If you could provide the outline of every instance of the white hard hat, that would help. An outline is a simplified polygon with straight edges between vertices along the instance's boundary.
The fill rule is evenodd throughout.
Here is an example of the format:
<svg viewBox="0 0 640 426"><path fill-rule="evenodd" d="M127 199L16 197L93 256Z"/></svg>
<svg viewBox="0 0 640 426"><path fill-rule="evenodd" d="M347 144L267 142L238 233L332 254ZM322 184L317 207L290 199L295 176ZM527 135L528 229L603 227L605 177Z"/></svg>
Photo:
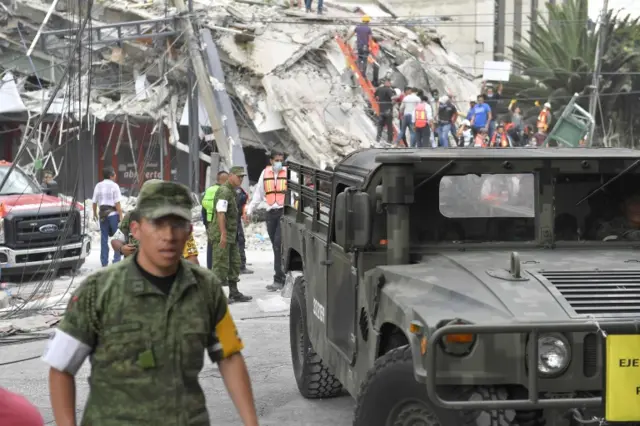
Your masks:
<svg viewBox="0 0 640 426"><path fill-rule="evenodd" d="M470 126L471 124L469 120L465 119L464 121L463 119L462 125L465 126Z"/></svg>
<svg viewBox="0 0 640 426"><path fill-rule="evenodd" d="M394 91L396 95L396 96L400 96L402 92L401 91L399 88L395 88Z"/></svg>
<svg viewBox="0 0 640 426"><path fill-rule="evenodd" d="M445 103L449 101L449 97L446 95L444 95L440 97L440 103Z"/></svg>
<svg viewBox="0 0 640 426"><path fill-rule="evenodd" d="M551 104L548 102L547 101L544 105L545 108L551 108Z"/></svg>

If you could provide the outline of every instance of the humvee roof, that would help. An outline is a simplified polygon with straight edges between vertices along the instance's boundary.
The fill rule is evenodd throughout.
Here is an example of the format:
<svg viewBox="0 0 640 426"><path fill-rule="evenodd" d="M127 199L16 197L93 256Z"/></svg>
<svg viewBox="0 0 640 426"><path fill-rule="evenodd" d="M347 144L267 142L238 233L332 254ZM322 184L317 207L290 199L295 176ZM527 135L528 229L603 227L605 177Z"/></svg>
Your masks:
<svg viewBox="0 0 640 426"><path fill-rule="evenodd" d="M505 159L521 159L525 158L536 159L552 158L561 159L581 159L606 158L610 159L623 158L640 158L640 151L626 148L518 148L496 149L464 149L366 149L353 152L335 167L335 171L358 176L363 178L367 176L381 165L379 156L385 155L389 159L396 157L404 162L421 161L430 159L451 160L459 159L470 160Z"/></svg>

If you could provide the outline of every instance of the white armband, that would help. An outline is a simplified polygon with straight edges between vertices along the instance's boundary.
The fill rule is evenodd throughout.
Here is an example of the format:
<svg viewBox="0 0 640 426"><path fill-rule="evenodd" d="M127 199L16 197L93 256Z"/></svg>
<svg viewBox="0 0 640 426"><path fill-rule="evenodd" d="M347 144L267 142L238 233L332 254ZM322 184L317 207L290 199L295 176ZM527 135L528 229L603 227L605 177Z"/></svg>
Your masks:
<svg viewBox="0 0 640 426"><path fill-rule="evenodd" d="M124 243L125 241L126 243L126 238L125 236L119 228L113 236L112 239L120 241Z"/></svg>
<svg viewBox="0 0 640 426"><path fill-rule="evenodd" d="M92 351L91 347L59 329L54 331L54 335L49 341L46 350L41 359L54 369L74 375L77 373L85 360Z"/></svg>
<svg viewBox="0 0 640 426"><path fill-rule="evenodd" d="M227 212L228 204L227 200L222 200L221 198L216 204L216 211L219 212L225 213Z"/></svg>

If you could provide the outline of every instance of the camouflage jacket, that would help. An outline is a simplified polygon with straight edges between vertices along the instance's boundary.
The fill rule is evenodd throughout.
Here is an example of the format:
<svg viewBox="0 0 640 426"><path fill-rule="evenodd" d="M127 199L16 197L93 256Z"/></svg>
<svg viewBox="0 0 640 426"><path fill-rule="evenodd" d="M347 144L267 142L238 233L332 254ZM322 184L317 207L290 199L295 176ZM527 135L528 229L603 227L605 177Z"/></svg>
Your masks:
<svg viewBox="0 0 640 426"><path fill-rule="evenodd" d="M130 232L131 212L127 212L118 226L121 233L125 236L125 244L131 244L137 247L139 246L139 241L134 238ZM190 234L189 238L183 250L183 258L188 258L192 256L198 256L199 252L193 234Z"/></svg>
<svg viewBox="0 0 640 426"><path fill-rule="evenodd" d="M219 281L211 271L182 260L181 267L168 296L144 279L133 259L129 258L110 267L104 268L88 277L73 294L59 328L92 348L89 393L81 425L102 426L124 425L209 426L210 422L203 392L197 377L203 366L203 353L207 350L212 361L218 361L242 350L243 346L231 316ZM167 301L172 308L167 310Z"/></svg>
<svg viewBox="0 0 640 426"><path fill-rule="evenodd" d="M237 237L238 221L240 214L237 203L235 188L228 182L227 182L218 189L215 195L213 204L215 209L219 201L223 200L227 202L226 222L227 238L227 242L235 242ZM218 224L217 212L214 211L213 219L209 225L208 232L208 238L212 241L218 241L220 238L220 232Z"/></svg>
<svg viewBox="0 0 640 426"><path fill-rule="evenodd" d="M624 217L617 217L610 221L600 223L597 228L596 233L596 239L601 240L609 236L617 236L619 240L640 241L640 229L632 228Z"/></svg>

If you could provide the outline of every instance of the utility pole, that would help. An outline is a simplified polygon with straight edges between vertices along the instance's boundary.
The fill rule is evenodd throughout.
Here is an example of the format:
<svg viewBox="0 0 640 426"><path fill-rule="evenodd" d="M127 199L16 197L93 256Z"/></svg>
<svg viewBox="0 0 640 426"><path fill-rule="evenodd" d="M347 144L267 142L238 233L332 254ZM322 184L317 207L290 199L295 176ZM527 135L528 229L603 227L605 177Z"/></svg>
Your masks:
<svg viewBox="0 0 640 426"><path fill-rule="evenodd" d="M608 14L608 0L604 0L603 7L599 18L601 27L598 36L595 57L594 70L589 105L589 113L594 120L595 120L599 94L599 86L601 75L601 66L604 44L606 37L606 32L608 28L608 22L607 18ZM595 129L595 125L589 136L589 145L592 145Z"/></svg>
<svg viewBox="0 0 640 426"><path fill-rule="evenodd" d="M231 166L230 148L216 104L212 87L210 83L209 74L205 65L200 49L198 38L194 30L189 12L184 0L173 0L175 6L178 12L181 16L182 25L186 35L187 39L192 66L197 82L198 91L207 114L212 128L216 144L221 157L221 162ZM193 101L189 108L190 112L196 113L196 118L199 113L198 104L193 105ZM199 146L196 152L191 152L193 148L190 143L190 155L194 155L197 160L199 157ZM199 128L193 130L196 134L195 138L199 138Z"/></svg>

